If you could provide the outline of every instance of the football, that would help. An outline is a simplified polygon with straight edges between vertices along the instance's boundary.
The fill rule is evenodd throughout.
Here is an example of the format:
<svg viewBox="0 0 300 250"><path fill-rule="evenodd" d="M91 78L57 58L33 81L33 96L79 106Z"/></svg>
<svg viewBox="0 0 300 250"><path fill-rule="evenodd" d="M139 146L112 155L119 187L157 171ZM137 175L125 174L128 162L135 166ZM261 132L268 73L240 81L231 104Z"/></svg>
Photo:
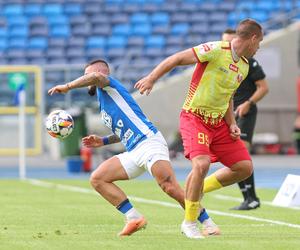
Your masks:
<svg viewBox="0 0 300 250"><path fill-rule="evenodd" d="M47 131L51 136L56 138L63 139L67 138L72 132L74 127L74 121L71 115L67 112L63 110L56 110L51 112L48 116L46 120L46 127Z"/></svg>

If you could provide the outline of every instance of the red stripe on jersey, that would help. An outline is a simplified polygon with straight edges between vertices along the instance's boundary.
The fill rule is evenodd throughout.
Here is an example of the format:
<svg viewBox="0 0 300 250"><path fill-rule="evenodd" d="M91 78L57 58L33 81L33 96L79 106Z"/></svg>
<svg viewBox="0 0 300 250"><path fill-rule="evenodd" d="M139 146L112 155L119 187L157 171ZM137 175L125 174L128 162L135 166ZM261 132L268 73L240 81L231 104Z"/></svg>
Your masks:
<svg viewBox="0 0 300 250"><path fill-rule="evenodd" d="M188 105L189 106L193 96L196 91L198 86L199 86L200 82L201 79L208 63L209 62L205 62L203 63L199 63L196 65L196 69L194 71L190 85L188 93L188 96L186 105Z"/></svg>
<svg viewBox="0 0 300 250"><path fill-rule="evenodd" d="M192 48L192 50L198 62L201 63L194 48Z"/></svg>

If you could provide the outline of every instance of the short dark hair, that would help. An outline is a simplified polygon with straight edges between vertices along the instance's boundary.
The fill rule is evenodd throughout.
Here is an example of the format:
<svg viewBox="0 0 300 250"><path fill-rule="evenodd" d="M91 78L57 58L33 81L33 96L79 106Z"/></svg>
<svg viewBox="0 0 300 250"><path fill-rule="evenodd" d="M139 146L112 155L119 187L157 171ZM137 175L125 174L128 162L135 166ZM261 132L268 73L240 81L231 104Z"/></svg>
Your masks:
<svg viewBox="0 0 300 250"><path fill-rule="evenodd" d="M109 64L103 59L96 59L90 62L85 65L85 69L90 66L97 63L101 63L105 64L109 69Z"/></svg>
<svg viewBox="0 0 300 250"><path fill-rule="evenodd" d="M223 33L224 34L236 34L236 30L235 30L231 28L228 28L224 30Z"/></svg>
<svg viewBox="0 0 300 250"><path fill-rule="evenodd" d="M263 33L261 25L259 23L252 19L243 19L238 25L236 31L237 36L238 36L245 39L249 38L254 34L258 36L263 35Z"/></svg>
<svg viewBox="0 0 300 250"><path fill-rule="evenodd" d="M109 64L103 59L96 59L92 61L87 64L86 64L84 69L85 69L90 66L97 63L102 63L107 66L108 70L109 68ZM91 86L88 91L88 93L90 96L94 96L96 93L96 86Z"/></svg>

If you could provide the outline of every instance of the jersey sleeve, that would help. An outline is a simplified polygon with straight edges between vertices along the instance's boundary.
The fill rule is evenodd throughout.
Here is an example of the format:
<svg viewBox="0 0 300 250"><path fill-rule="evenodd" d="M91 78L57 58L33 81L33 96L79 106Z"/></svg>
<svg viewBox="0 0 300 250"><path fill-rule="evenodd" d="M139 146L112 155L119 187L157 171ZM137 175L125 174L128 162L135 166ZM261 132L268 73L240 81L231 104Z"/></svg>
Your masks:
<svg viewBox="0 0 300 250"><path fill-rule="evenodd" d="M249 61L250 66L249 75L249 76L253 82L257 82L256 81L264 79L266 76L261 66L255 59L251 59L253 60Z"/></svg>
<svg viewBox="0 0 300 250"><path fill-rule="evenodd" d="M210 42L202 44L201 44L197 46L193 47L193 50L195 55L200 63L212 61L218 57L221 50L221 43L219 42Z"/></svg>

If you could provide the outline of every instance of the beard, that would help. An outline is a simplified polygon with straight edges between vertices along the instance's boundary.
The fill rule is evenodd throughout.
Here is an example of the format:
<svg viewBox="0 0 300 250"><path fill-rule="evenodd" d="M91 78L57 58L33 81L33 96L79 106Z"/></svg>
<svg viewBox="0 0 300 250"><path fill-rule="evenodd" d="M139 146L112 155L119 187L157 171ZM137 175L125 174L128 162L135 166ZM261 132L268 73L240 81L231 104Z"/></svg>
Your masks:
<svg viewBox="0 0 300 250"><path fill-rule="evenodd" d="M88 90L88 94L91 96L94 96L96 93L96 86L90 86Z"/></svg>

